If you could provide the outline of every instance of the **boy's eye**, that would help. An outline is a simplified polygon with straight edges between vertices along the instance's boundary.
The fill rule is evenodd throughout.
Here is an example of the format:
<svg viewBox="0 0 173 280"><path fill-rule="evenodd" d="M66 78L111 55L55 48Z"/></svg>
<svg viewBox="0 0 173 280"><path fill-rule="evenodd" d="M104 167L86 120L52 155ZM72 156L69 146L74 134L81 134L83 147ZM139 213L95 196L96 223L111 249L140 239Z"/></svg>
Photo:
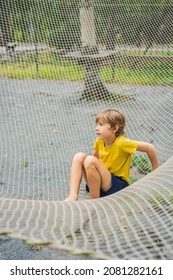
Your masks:
<svg viewBox="0 0 173 280"><path fill-rule="evenodd" d="M104 124L100 122L99 121L98 125L101 126Z"/></svg>
<svg viewBox="0 0 173 280"><path fill-rule="evenodd" d="M97 122L97 124L95 125L100 126L104 126L106 124L103 122L99 122L101 121Z"/></svg>

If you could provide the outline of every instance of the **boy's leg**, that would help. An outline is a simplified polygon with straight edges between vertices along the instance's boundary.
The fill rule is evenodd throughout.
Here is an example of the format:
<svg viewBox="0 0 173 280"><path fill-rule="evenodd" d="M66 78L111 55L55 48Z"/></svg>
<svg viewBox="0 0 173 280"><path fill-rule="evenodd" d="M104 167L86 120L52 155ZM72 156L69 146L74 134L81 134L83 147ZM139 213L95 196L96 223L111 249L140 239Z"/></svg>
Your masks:
<svg viewBox="0 0 173 280"><path fill-rule="evenodd" d="M83 153L76 153L72 161L72 163L70 175L70 192L69 196L64 200L67 201L71 201L76 200L78 199L78 195L81 181L82 179L83 171L83 167L84 161L86 157L87 156Z"/></svg>
<svg viewBox="0 0 173 280"><path fill-rule="evenodd" d="M111 173L109 171L100 161L100 160L93 156L87 156L85 159L84 163L84 167L86 176L86 180L90 190L90 198L99 198L100 196L100 190L101 188L106 191L107 190L111 187L112 181Z"/></svg>

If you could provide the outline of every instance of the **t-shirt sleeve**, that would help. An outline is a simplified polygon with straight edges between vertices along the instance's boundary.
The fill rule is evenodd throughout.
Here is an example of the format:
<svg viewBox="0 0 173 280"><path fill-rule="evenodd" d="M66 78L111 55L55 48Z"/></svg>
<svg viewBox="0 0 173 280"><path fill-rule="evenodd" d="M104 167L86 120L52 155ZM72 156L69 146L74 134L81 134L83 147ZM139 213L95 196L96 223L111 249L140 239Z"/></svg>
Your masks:
<svg viewBox="0 0 173 280"><path fill-rule="evenodd" d="M133 154L135 153L138 146L138 144L139 142L135 140L132 140L128 138L124 138L122 142L121 141L121 146L122 150L126 153Z"/></svg>

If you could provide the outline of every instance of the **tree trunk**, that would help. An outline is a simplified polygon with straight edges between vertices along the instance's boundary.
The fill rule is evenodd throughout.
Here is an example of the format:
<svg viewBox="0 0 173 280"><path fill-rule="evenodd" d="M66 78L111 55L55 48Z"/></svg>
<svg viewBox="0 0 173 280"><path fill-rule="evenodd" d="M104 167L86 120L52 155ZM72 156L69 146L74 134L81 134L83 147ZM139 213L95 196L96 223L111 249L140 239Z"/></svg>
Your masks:
<svg viewBox="0 0 173 280"><path fill-rule="evenodd" d="M84 67L84 71L85 75L84 83L85 85L84 90L82 94L82 99L90 100L94 101L95 100L106 100L108 99L110 94L106 87L104 86L100 76L100 65L94 64L96 65L86 64L82 67Z"/></svg>

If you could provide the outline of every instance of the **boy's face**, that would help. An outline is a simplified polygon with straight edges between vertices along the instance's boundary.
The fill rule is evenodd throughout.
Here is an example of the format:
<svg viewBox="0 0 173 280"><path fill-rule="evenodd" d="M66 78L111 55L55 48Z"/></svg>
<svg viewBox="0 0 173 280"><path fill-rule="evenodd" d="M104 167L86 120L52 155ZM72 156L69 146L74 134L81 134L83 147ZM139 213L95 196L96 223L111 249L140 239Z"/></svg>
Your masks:
<svg viewBox="0 0 173 280"><path fill-rule="evenodd" d="M99 120L96 125L96 134L98 139L102 140L106 140L116 138L116 135L115 134L118 129L118 126L114 127L116 128L111 128L111 125L101 120Z"/></svg>

